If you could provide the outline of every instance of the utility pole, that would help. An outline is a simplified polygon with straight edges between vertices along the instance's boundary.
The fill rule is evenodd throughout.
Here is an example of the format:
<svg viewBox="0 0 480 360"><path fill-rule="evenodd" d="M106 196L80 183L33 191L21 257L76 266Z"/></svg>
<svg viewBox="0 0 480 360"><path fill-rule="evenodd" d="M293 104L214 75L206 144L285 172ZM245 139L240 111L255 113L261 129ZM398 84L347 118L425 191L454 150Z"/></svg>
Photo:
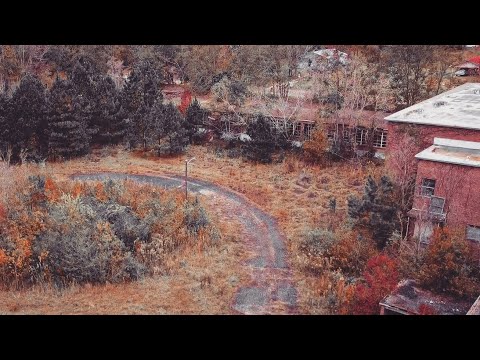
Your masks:
<svg viewBox="0 0 480 360"><path fill-rule="evenodd" d="M187 201L188 197L188 163L196 159L195 158L195 157L192 158L188 160L185 160L185 198Z"/></svg>

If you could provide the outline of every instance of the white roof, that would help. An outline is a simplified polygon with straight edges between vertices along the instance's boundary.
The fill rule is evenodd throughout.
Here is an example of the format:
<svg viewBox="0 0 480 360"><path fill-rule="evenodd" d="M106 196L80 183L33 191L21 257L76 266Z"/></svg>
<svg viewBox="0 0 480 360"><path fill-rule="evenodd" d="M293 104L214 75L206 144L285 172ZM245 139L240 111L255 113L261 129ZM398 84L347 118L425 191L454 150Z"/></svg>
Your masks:
<svg viewBox="0 0 480 360"><path fill-rule="evenodd" d="M386 117L385 120L396 122L422 124L471 129L480 130L480 83L465 83L465 84L409 107Z"/></svg>
<svg viewBox="0 0 480 360"><path fill-rule="evenodd" d="M438 138L434 138L434 144L428 148L415 155L415 158L425 160L475 167L480 167L480 142L476 142L457 140Z"/></svg>

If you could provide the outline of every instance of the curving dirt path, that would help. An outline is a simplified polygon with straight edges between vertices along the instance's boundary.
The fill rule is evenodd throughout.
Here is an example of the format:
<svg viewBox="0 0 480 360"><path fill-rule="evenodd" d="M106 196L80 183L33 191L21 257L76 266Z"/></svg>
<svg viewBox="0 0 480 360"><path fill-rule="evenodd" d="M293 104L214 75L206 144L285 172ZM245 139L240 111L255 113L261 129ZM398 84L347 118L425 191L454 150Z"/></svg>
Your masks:
<svg viewBox="0 0 480 360"><path fill-rule="evenodd" d="M297 290L293 284L291 271L287 264L284 238L279 231L275 219L252 204L242 196L232 191L208 182L195 179L188 182L189 192L206 196L222 214L226 221L232 218L238 218L244 227L238 230L247 248L253 255L245 264L249 269L251 280L247 285L239 287L232 302L232 307L235 312L243 314L297 313ZM141 183L146 183L167 188L178 188L184 186L184 179L176 176L156 176L110 173L96 173L92 174L76 174L71 177L76 180L129 179Z"/></svg>

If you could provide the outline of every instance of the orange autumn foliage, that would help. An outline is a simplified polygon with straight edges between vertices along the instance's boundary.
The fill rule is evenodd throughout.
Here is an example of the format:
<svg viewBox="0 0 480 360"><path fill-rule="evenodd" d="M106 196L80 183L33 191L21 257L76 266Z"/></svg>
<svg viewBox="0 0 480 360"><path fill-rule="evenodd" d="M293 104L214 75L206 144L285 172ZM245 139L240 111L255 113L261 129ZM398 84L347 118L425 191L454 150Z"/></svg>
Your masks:
<svg viewBox="0 0 480 360"><path fill-rule="evenodd" d="M5 208L1 203L0 205L0 221L2 221L6 219L7 215L7 213Z"/></svg>
<svg viewBox="0 0 480 360"><path fill-rule="evenodd" d="M61 193L58 187L54 181L49 177L48 177L45 182L45 194L47 198L50 202L54 202L58 200L60 197Z"/></svg>
<svg viewBox="0 0 480 360"><path fill-rule="evenodd" d="M107 197L103 184L99 182L95 186L95 195L98 200L102 201L102 202L107 200Z"/></svg>
<svg viewBox="0 0 480 360"><path fill-rule="evenodd" d="M0 249L0 266L6 265L8 263L9 259L9 258L3 249Z"/></svg>
<svg viewBox="0 0 480 360"><path fill-rule="evenodd" d="M77 198L84 193L84 185L81 185L83 184L76 182L78 183L75 183L71 192L71 195L75 198Z"/></svg>

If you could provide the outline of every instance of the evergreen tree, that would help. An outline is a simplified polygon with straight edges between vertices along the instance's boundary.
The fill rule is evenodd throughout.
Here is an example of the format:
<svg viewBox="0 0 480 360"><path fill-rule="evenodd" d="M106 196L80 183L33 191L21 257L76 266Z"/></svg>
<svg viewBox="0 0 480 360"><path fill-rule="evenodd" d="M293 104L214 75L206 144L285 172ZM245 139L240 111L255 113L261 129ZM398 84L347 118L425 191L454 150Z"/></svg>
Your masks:
<svg viewBox="0 0 480 360"><path fill-rule="evenodd" d="M163 133L166 139L166 144L161 150L167 151L170 155L175 154L183 152L188 144L188 137L185 130L185 121L178 109L171 103L167 104L169 105L164 106L163 119L162 121Z"/></svg>
<svg viewBox="0 0 480 360"><path fill-rule="evenodd" d="M193 144L195 134L198 126L203 124L205 115L205 110L201 108L201 107L196 97L193 102L189 105L186 111L185 120L185 126L187 135L189 139L189 144Z"/></svg>
<svg viewBox="0 0 480 360"><path fill-rule="evenodd" d="M69 158L88 153L90 137L87 131L87 123L84 116L77 116L81 112L80 108L83 104L76 95L73 85L69 80L61 80L57 79L50 91L48 99L48 132L49 138L48 142L49 154L56 160L58 156Z"/></svg>
<svg viewBox="0 0 480 360"><path fill-rule="evenodd" d="M152 109L148 117L148 123L151 128L149 132L148 144L157 150L159 156L166 153L171 155L183 152L188 144L188 138L186 135L184 120L178 109L171 103L164 105L158 102Z"/></svg>
<svg viewBox="0 0 480 360"><path fill-rule="evenodd" d="M394 191L393 184L388 177L383 175L378 185L373 178L369 175L365 187L365 192L362 198L354 197L349 197L348 202L348 213L350 217L356 221L356 226L364 228L371 232L372 237L380 250L384 247L397 225L397 214L398 206L395 202L394 197Z"/></svg>
<svg viewBox="0 0 480 360"><path fill-rule="evenodd" d="M150 128L149 115L155 104L162 102L162 96L160 86L160 76L150 60L143 60L134 67L127 83L123 89L122 94L122 104L127 116L129 124L127 137L130 143L134 147L141 142L144 150L147 148L147 132Z"/></svg>
<svg viewBox="0 0 480 360"><path fill-rule="evenodd" d="M0 94L0 154L2 157L5 155L10 144L9 139L10 139L9 132L10 129L8 125L7 116L7 111L9 103L6 94Z"/></svg>
<svg viewBox="0 0 480 360"><path fill-rule="evenodd" d="M101 84L103 79L94 62L89 56L79 56L75 63L71 75L71 82L73 86L75 101L79 105L77 110L76 117L83 118L87 125L87 130L94 143L100 143L101 140L100 129L102 121L102 109L101 105L102 97L100 93Z"/></svg>
<svg viewBox="0 0 480 360"><path fill-rule="evenodd" d="M249 160L256 161L263 163L270 163L272 160L272 154L275 149L275 138L269 122L262 114L258 114L254 120L247 126L247 133L252 140L245 145L245 155Z"/></svg>
<svg viewBox="0 0 480 360"><path fill-rule="evenodd" d="M104 77L99 83L97 99L99 108L99 112L96 124L98 131L95 137L97 143L102 144L117 144L122 141L126 133L127 125L126 113L122 105L120 94L116 90L115 84L112 79L108 77Z"/></svg>
<svg viewBox="0 0 480 360"><path fill-rule="evenodd" d="M159 156L168 147L165 145L166 139L166 124L165 120L166 106L160 102L157 102L152 108L148 116L148 125L151 126L151 131L149 132L149 136L148 143L152 145L157 151Z"/></svg>
<svg viewBox="0 0 480 360"><path fill-rule="evenodd" d="M41 83L38 78L32 75L26 75L21 81L19 86L15 91L11 99L4 105L9 105L6 109L4 123L2 127L2 137L5 143L11 146L13 151L12 156L14 161L19 159L20 151L28 151L29 156L37 159L46 153L47 140L45 135L46 123L46 105L45 88Z"/></svg>

